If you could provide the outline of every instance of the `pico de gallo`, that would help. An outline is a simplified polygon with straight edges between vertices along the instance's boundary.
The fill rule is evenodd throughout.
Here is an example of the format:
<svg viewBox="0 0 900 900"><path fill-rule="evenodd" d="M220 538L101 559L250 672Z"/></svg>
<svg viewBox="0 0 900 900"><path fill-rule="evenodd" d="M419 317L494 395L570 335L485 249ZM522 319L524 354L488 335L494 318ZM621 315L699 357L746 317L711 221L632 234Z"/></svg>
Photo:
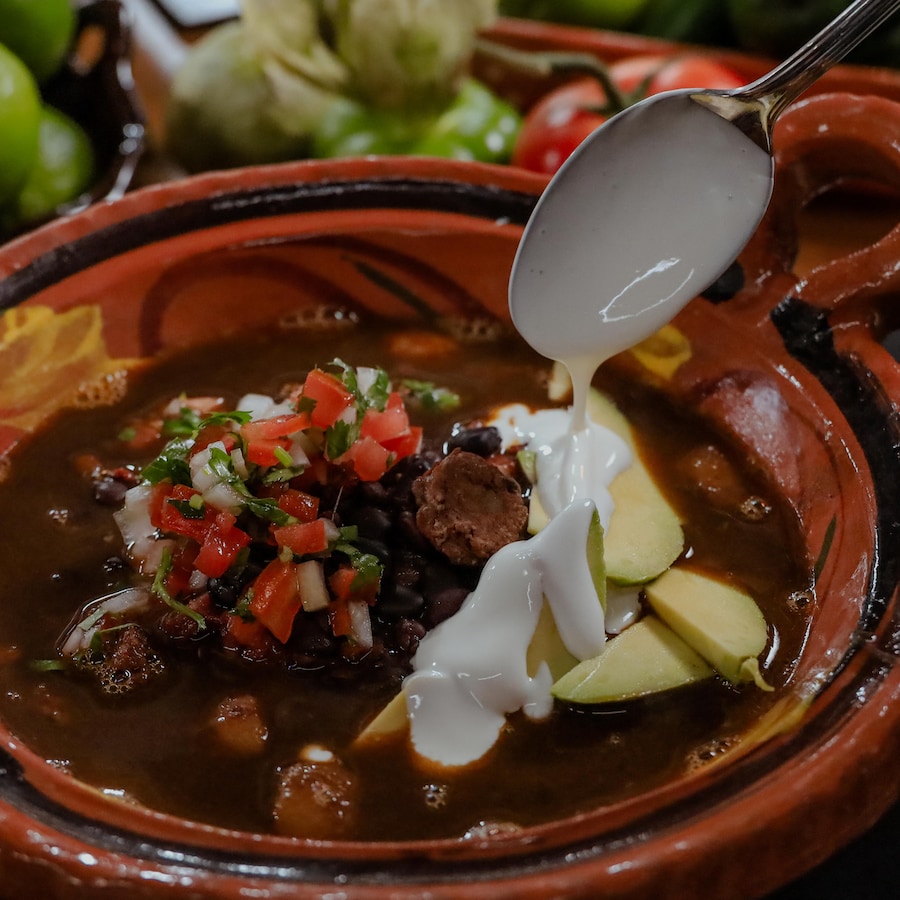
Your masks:
<svg viewBox="0 0 900 900"><path fill-rule="evenodd" d="M352 523L343 523L338 508L341 496L364 484L375 484L400 463L420 455L423 427L411 424L406 401L412 396L419 405L448 408L458 401L454 394L427 383L408 381L395 388L384 369L349 366L338 360L326 369L314 368L280 400L261 394L246 394L234 410L223 409L219 398L180 396L158 414L131 423L119 437L135 450L166 440L161 450L146 466L103 472L97 477L126 486L120 507L114 515L126 548L127 562L142 575L145 584L92 602L61 643L62 656L89 667L121 650L128 639L122 633L147 611L162 611L169 620L160 626L172 636L190 640L218 631L225 646L253 659L277 656L291 638L298 616L319 614L348 658L367 653L374 646L370 609L378 600L386 562ZM126 667L133 682L136 667ZM431 463L422 462L411 475Z"/></svg>

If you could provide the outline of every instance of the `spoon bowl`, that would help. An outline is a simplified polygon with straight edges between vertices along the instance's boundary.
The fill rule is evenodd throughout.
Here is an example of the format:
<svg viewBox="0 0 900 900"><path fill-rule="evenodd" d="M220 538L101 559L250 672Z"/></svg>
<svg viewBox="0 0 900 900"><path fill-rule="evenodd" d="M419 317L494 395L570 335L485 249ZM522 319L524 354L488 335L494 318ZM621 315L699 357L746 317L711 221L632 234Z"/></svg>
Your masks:
<svg viewBox="0 0 900 900"><path fill-rule="evenodd" d="M604 360L652 335L725 270L751 237L769 205L774 175L770 135L776 119L786 106L900 7L900 0L858 0L781 65L746 87L730 91L679 90L657 95L625 109L591 134L558 171L541 196L523 234L512 269L509 288L510 315L521 335L541 354L566 364L576 383L576 400L593 373Z"/></svg>

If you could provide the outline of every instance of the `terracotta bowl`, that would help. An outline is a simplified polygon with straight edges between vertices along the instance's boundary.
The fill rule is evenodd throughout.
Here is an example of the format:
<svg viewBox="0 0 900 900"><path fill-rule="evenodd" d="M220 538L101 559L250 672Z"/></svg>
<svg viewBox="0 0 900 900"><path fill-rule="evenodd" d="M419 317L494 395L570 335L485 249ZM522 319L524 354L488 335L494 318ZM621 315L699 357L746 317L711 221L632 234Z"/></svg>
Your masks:
<svg viewBox="0 0 900 900"><path fill-rule="evenodd" d="M0 892L8 896L103 897L209 897L483 898L572 897L743 898L761 895L811 867L874 822L900 792L900 624L897 605L900 444L900 369L879 341L899 323L887 303L900 287L900 226L868 248L816 267L803 279L793 273L800 210L824 189L860 179L882 191L900 191L900 107L884 99L824 95L799 104L782 118L777 139L779 181L770 214L741 258L745 287L730 299L697 299L675 320L677 358L672 366L649 368L629 352L611 364L694 409L747 451L797 515L811 573L809 633L785 690L744 751L624 803L510 834L468 840L373 844L308 841L220 830L108 799L44 761L0 722ZM76 403L84 384L129 362L301 311L310 304L359 304L373 314L403 318L450 310L506 323L506 284L518 237L544 182L514 169L417 159L371 159L281 166L208 175L145 190L47 226L0 249L0 454L59 408ZM41 309L40 329L17 328Z"/></svg>

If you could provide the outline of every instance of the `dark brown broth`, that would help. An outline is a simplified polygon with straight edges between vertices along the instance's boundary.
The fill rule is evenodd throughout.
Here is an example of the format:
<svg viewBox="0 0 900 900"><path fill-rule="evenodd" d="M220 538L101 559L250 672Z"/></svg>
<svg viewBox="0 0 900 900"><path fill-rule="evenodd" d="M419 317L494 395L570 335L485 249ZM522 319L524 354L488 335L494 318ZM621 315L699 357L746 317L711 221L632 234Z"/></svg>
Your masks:
<svg viewBox="0 0 900 900"><path fill-rule="evenodd" d="M382 365L395 377L431 380L461 392L464 406L451 417L462 422L504 401L545 404L546 365L517 341L473 342L452 353L415 360L391 357L388 331L358 325L322 336L300 332L263 333L183 353L134 378L127 399L112 407L66 412L15 451L10 476L0 487L0 605L0 667L3 673L0 716L21 740L80 779L164 811L225 827L264 832L273 830L272 801L277 768L292 764L305 744L332 747L358 777L362 789L347 839L384 840L459 836L480 822L534 824L615 802L664 783L742 732L774 699L753 687L737 690L716 680L611 712L558 710L545 723L512 716L505 734L484 760L460 772L435 771L416 763L404 740L390 740L361 752L350 747L353 736L392 694L391 686L347 686L238 661L215 651L177 655L162 681L122 697L103 695L92 682L34 669L32 661L52 657L59 635L86 602L122 586L123 573L104 569L105 560L121 551L110 510L93 502L89 480L77 474L74 460L81 454L96 453L108 467L130 463L116 437L126 419L180 393L222 395L231 403L248 390L271 393L336 356L353 365ZM706 502L679 465L694 449L715 445L732 457L701 422L639 389L612 382L604 383L636 424L652 466L683 515L694 561L730 575L753 591L779 639L765 674L780 686L802 645L806 624L787 604L788 595L805 586L794 522L747 470L742 472L742 495L762 497L773 510L759 522ZM218 702L230 694L248 692L258 695L270 733L262 755L249 759L222 751L211 737L209 723ZM452 423L446 416L422 423L439 443Z"/></svg>

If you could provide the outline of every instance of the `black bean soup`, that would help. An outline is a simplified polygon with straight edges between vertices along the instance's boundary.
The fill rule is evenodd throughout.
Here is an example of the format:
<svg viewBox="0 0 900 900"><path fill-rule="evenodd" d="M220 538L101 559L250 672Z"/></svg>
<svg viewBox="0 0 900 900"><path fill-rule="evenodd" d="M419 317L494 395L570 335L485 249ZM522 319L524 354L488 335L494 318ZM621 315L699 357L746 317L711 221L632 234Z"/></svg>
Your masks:
<svg viewBox="0 0 900 900"><path fill-rule="evenodd" d="M778 695L713 680L611 710L558 708L543 722L516 714L486 758L461 769L442 769L416 758L404 733L357 746L354 737L397 691L421 636L457 609L477 581L482 562L453 562L417 530L411 483L456 446L487 460L498 455L497 435L481 426L489 409L508 402L547 406L548 364L511 335L465 337L396 331L370 323L311 333L274 329L179 353L133 375L126 398L114 405L65 412L14 450L8 476L0 485L0 670L3 674L0 715L14 734L53 764L115 796L178 816L227 828L321 838L378 841L452 837L549 821L624 799L662 784L732 745ZM363 650L338 634L327 609L300 611L286 644L235 642L225 622L248 625L233 614L252 577L278 558L278 547L251 533L254 552L205 584L202 600L192 599L194 618L163 604L136 625L109 631L105 652L82 654L82 665L60 664L60 640L89 614L92 602L133 585L137 577L126 557L114 515L137 470L159 454L166 437L136 451L133 429L179 395L223 398L228 410L248 391L277 397L332 360L385 369L393 383L435 384L460 398L449 410L408 396L409 418L424 431L422 445L374 481L318 479L318 504L341 526L354 526L351 551L381 565L381 588L369 606L372 640ZM686 545L697 562L735 578L755 595L778 642L766 662L766 678L778 688L801 647L807 624L788 599L807 586L794 519L733 451L689 413L607 375L602 382L634 424L648 465L685 521ZM511 456L502 465L527 499L528 484ZM177 507L190 519L190 498Z"/></svg>

